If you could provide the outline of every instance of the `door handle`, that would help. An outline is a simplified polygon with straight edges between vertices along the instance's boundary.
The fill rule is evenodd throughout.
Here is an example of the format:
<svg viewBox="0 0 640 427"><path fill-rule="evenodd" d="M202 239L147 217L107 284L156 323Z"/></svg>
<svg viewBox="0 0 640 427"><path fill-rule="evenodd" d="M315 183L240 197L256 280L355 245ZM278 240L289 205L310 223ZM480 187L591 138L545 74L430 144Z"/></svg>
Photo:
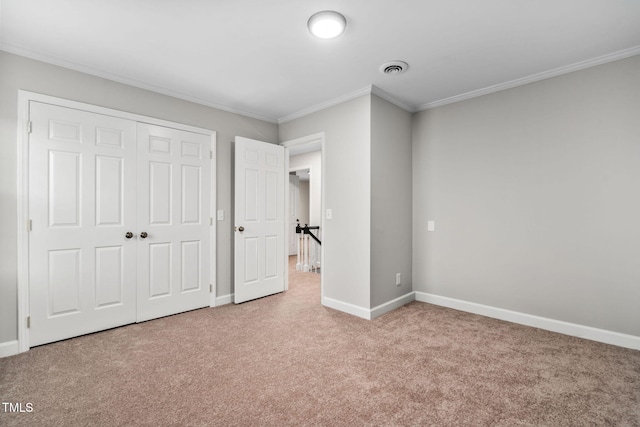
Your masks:
<svg viewBox="0 0 640 427"><path fill-rule="evenodd" d="M243 226L240 226L238 229L239 232L243 232L245 230Z"/></svg>
<svg viewBox="0 0 640 427"><path fill-rule="evenodd" d="M131 239L134 236L132 232L126 232L125 236L127 239Z"/></svg>
<svg viewBox="0 0 640 427"><path fill-rule="evenodd" d="M144 239L147 237L148 237L148 236L147 232L141 232L140 235L141 238Z"/></svg>

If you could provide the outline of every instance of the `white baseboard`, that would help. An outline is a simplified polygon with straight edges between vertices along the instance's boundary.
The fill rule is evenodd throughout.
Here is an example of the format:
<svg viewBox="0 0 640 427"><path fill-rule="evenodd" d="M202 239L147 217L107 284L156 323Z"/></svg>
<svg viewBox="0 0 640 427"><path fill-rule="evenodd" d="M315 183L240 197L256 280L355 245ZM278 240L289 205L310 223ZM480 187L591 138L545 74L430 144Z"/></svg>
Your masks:
<svg viewBox="0 0 640 427"><path fill-rule="evenodd" d="M365 308L341 301L326 297L322 297L322 303L324 306L338 310L364 319L371 320L371 312L369 309Z"/></svg>
<svg viewBox="0 0 640 427"><path fill-rule="evenodd" d="M637 350L640 350L640 337L591 327L532 315L446 297L415 291L415 300L441 306L520 324L577 337Z"/></svg>
<svg viewBox="0 0 640 427"><path fill-rule="evenodd" d="M371 319L374 319L382 315L398 308L411 302L415 300L415 292L411 292L395 299L375 307L370 310L371 314Z"/></svg>
<svg viewBox="0 0 640 427"><path fill-rule="evenodd" d="M411 292L395 299L370 309L365 308L341 301L326 297L323 297L322 302L323 305L349 314L369 320L371 320L415 300L414 292Z"/></svg>
<svg viewBox="0 0 640 427"><path fill-rule="evenodd" d="M216 307L219 306L232 303L233 302L234 294L227 294L229 295L220 296L216 298L215 305Z"/></svg>
<svg viewBox="0 0 640 427"><path fill-rule="evenodd" d="M9 341L1 343L0 344L0 358L6 357L18 354L20 352L19 349L19 344L18 340L12 340L14 341Z"/></svg>

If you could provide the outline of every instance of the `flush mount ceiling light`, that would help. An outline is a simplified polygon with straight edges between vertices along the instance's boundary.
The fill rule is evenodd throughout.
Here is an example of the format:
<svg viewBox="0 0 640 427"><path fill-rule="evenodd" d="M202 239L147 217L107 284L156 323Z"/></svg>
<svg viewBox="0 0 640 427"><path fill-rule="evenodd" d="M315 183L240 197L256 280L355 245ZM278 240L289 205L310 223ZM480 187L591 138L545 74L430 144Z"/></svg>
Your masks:
<svg viewBox="0 0 640 427"><path fill-rule="evenodd" d="M343 33L346 27L346 20L344 16L338 12L326 10L318 12L311 16L308 21L308 28L311 34L318 38L329 39L337 37Z"/></svg>
<svg viewBox="0 0 640 427"><path fill-rule="evenodd" d="M392 61L384 64L380 66L379 71L384 74L392 75L396 75L405 72L408 68L408 64L403 61Z"/></svg>

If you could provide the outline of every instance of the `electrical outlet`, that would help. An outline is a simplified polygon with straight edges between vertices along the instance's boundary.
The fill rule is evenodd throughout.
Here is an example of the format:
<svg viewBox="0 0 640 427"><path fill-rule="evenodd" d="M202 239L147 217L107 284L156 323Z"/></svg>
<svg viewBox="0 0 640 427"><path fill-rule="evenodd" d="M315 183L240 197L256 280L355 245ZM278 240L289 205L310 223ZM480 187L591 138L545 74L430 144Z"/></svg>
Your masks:
<svg viewBox="0 0 640 427"><path fill-rule="evenodd" d="M401 284L401 273L397 273L396 276L396 286L400 286Z"/></svg>

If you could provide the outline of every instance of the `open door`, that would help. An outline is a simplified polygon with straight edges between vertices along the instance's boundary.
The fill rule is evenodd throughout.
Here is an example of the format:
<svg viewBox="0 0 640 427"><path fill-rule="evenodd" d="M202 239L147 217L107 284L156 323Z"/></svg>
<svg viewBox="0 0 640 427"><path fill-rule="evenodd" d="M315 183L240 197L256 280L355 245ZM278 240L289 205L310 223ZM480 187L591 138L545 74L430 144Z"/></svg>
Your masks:
<svg viewBox="0 0 640 427"><path fill-rule="evenodd" d="M234 302L239 303L285 291L285 272L287 244L285 237L286 218L285 211L285 149L281 146L236 136L235 143L235 231Z"/></svg>

